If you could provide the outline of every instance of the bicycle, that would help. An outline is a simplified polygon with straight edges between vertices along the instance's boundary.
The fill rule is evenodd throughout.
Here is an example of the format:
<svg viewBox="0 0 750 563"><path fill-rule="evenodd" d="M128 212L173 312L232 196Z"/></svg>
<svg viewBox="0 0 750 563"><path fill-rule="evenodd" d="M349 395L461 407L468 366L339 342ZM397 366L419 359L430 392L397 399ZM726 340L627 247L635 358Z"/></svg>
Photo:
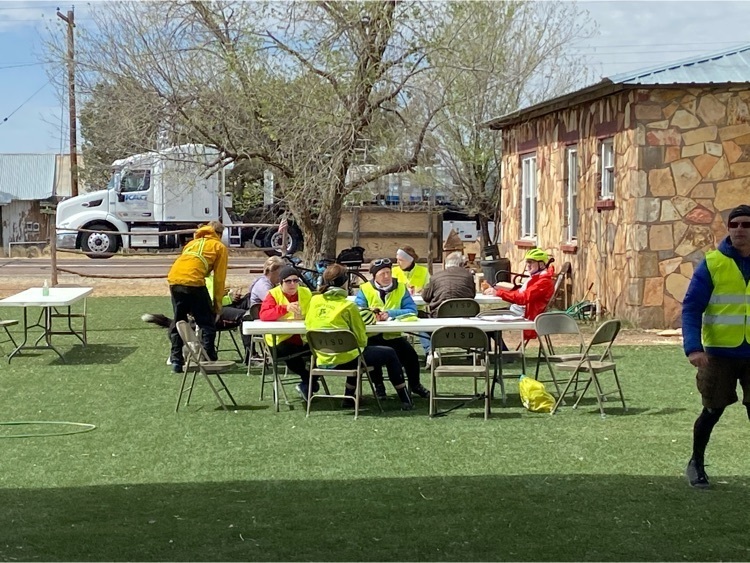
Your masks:
<svg viewBox="0 0 750 563"><path fill-rule="evenodd" d="M312 291L317 291L323 285L322 280L322 274L329 265L336 263L343 265L347 268L347 280L344 286L348 295L354 295L358 292L360 285L368 281L366 277L359 272L359 268L363 262L363 256L364 250L360 247L354 247L350 249L345 249L341 251L335 260L327 259L321 259L317 261L315 269L308 268L302 265L302 261L299 257L287 255L282 257L285 261L297 269L300 274L301 281Z"/></svg>

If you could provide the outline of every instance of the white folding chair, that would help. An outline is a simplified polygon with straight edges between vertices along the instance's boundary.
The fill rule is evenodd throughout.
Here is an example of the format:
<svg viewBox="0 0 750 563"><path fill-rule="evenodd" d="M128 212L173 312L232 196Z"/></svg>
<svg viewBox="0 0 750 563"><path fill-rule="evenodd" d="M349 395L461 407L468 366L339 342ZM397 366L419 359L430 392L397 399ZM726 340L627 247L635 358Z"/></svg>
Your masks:
<svg viewBox="0 0 750 563"><path fill-rule="evenodd" d="M187 321L177 321L176 326L179 334L184 343L183 352L187 359L178 395L175 412L179 410L181 399L187 392L185 407L189 404L198 373L203 377L224 410L229 410L219 392L224 392L233 406L238 406L220 374L230 370L236 365L234 361L210 361L196 333ZM214 375L218 381L219 390L210 379L209 375ZM187 387L187 379L192 372L192 379L189 387Z"/></svg>
<svg viewBox="0 0 750 563"><path fill-rule="evenodd" d="M535 379L539 380L539 369L543 359L549 371L551 379L542 382L552 381L559 397L560 393L560 386L552 364L558 364L562 362L579 361L582 357L585 344L577 322L564 312L547 312L539 315L535 320L535 328L539 341L539 349L535 374ZM572 336L578 349L576 353L559 353L555 347L554 337L563 335Z"/></svg>

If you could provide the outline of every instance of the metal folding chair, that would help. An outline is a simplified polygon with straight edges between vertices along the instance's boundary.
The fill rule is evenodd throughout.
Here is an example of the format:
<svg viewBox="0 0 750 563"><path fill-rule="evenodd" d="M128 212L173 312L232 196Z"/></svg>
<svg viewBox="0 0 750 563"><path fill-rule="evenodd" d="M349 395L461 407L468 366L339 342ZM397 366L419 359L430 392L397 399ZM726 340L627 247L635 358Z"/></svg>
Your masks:
<svg viewBox="0 0 750 563"><path fill-rule="evenodd" d="M611 355L611 349L615 339L621 328L621 323L618 319L605 322L597 329L588 345L585 349L580 360L576 361L562 362L556 365L558 370L573 372L571 376L551 411L554 414L574 381L581 375L589 375L585 385L573 408L576 408L593 382L601 416L605 417L603 405L607 395L618 393L624 410L627 410L615 363ZM616 389L608 392L603 392L599 375L608 371L613 372ZM604 347L600 354L591 351L596 346Z"/></svg>
<svg viewBox="0 0 750 563"><path fill-rule="evenodd" d="M307 332L308 343L312 352L311 368L308 384L307 411L305 416L309 416L313 399L321 398L340 399L353 399L355 406L354 419L358 418L362 389L362 380L367 379L380 412L384 412L370 376L372 368L368 367L362 355L362 350L352 332L348 330L321 330ZM356 367L351 369L326 368L316 365L316 353L331 354L337 354L351 351L356 349L358 353ZM325 380L325 376L356 377L355 393L353 397L342 394L332 394L329 389ZM314 377L318 377L325 393L312 394Z"/></svg>
<svg viewBox="0 0 750 563"><path fill-rule="evenodd" d="M0 342L1 344L10 342L14 348L10 351L16 350L18 346L11 333L8 327L18 325L19 321L17 320L0 320L0 326L4 331L6 335L6 338Z"/></svg>
<svg viewBox="0 0 750 563"><path fill-rule="evenodd" d="M577 322L564 312L546 312L539 315L535 320L535 328L539 341L539 349L535 377L539 381L539 369L543 359L549 371L551 379L542 382L552 381L559 397L560 393L560 386L552 364L558 364L562 362L579 361L583 356L584 340ZM578 351L573 353L560 353L556 351L553 337L563 335L574 336L575 343L578 347Z"/></svg>
<svg viewBox="0 0 750 563"><path fill-rule="evenodd" d="M440 354L433 360L430 373L430 389L429 412L430 418L442 413L437 412L437 400L466 401L484 398L484 419L488 420L490 413L490 380L488 362L488 338L486 333L476 327L444 327L433 332L431 339L431 345L433 352L442 349L461 349L464 356L468 355L471 359L471 365L443 365L444 355ZM470 396L454 394L438 395L437 379L447 377L457 377L472 378L474 383L474 394ZM483 381L484 394L478 394L477 384L479 380Z"/></svg>
<svg viewBox="0 0 750 563"><path fill-rule="evenodd" d="M184 343L183 351L187 359L177 400L175 412L179 410L181 399L187 392L185 407L189 404L197 376L200 373L224 410L229 410L219 392L224 392L233 406L238 406L220 374L230 370L235 366L235 362L229 361L210 361L196 333L187 321L178 321L176 325L179 334ZM208 375L215 375L219 385L218 390ZM192 373L192 378L189 388L187 384L188 376Z"/></svg>
<svg viewBox="0 0 750 563"><path fill-rule="evenodd" d="M480 305L472 298L457 298L455 299L449 299L444 301L439 305L435 316L438 318L467 318L477 316L480 312Z"/></svg>

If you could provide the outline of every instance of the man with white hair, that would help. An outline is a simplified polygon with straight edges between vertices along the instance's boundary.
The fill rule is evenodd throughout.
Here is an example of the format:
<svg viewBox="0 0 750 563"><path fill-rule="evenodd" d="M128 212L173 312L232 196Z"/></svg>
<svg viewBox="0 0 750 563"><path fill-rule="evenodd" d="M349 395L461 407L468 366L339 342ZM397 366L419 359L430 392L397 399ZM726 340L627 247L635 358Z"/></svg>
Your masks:
<svg viewBox="0 0 750 563"><path fill-rule="evenodd" d="M474 298L476 293L474 280L472 272L466 268L468 260L461 252L453 252L444 259L444 269L433 274L429 281L422 291L422 297L429 306L430 315L434 317L440 304L448 299L465 298ZM426 354L426 366L430 366L432 359L432 355L429 348L429 335L419 335Z"/></svg>
<svg viewBox="0 0 750 563"><path fill-rule="evenodd" d="M475 284L472 272L465 267L469 260L460 252L453 252L444 259L444 269L433 274L430 280L423 290L422 297L429 306L431 316L435 316L437 310L440 304L448 299L465 298L474 298L476 294Z"/></svg>

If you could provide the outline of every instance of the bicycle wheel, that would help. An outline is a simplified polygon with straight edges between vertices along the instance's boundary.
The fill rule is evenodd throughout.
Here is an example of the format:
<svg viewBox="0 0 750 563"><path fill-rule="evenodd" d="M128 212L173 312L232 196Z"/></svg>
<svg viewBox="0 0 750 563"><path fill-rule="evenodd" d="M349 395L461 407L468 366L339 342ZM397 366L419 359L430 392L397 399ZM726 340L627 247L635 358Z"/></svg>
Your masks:
<svg viewBox="0 0 750 563"><path fill-rule="evenodd" d="M347 278L346 289L348 295L355 295L359 290L359 286L369 281L365 276L357 271L349 270L347 274Z"/></svg>

